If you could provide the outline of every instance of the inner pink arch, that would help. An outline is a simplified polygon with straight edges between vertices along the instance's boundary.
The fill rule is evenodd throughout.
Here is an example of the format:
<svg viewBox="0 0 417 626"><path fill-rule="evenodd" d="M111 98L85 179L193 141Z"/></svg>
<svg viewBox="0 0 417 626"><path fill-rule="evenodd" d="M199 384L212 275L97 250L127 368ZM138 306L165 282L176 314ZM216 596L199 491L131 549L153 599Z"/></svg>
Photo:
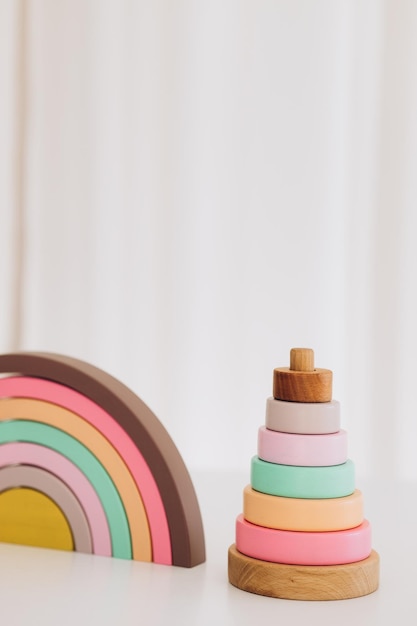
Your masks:
<svg viewBox="0 0 417 626"><path fill-rule="evenodd" d="M16 464L32 465L46 470L57 477L68 486L77 498L87 518L90 528L94 554L105 556L112 556L111 538L106 516L99 498L91 484L81 470L64 456L49 448L36 444L21 442L0 444L0 467Z"/></svg>
<svg viewBox="0 0 417 626"><path fill-rule="evenodd" d="M152 542L153 561L157 563L171 565L172 561L171 543L167 518L161 497L155 480L141 452L115 418L90 399L71 388L49 380L39 378L22 376L14 376L0 379L0 398L15 397L44 400L70 410L91 424L104 435L118 452L126 464L138 488L143 500L148 520Z"/></svg>

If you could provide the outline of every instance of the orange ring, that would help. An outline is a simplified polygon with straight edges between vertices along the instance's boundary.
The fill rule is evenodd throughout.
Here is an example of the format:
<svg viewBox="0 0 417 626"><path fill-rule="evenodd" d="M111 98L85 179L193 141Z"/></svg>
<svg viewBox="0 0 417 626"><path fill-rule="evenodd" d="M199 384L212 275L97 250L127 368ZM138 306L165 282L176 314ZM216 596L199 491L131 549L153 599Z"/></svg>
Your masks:
<svg viewBox="0 0 417 626"><path fill-rule="evenodd" d="M364 519L363 510L363 496L359 490L355 490L353 494L341 498L319 499L312 499L290 498L264 494L253 489L249 484L244 490L243 516L248 521L259 526L284 530L305 531L328 531L349 529L360 525Z"/></svg>

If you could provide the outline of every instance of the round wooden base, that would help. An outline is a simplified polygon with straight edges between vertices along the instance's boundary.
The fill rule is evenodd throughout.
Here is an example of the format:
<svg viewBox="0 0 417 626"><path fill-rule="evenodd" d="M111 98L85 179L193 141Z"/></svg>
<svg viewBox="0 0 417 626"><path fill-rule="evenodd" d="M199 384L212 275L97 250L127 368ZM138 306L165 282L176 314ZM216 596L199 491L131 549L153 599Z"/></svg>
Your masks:
<svg viewBox="0 0 417 626"><path fill-rule="evenodd" d="M378 588L379 580L379 557L376 551L372 551L369 557L361 561L344 565L320 566L303 566L272 563L252 558L237 551L235 543L229 548L228 557L228 566L229 582L240 589L253 593L277 598L301 600L333 600L348 599L362 596L372 593Z"/></svg>

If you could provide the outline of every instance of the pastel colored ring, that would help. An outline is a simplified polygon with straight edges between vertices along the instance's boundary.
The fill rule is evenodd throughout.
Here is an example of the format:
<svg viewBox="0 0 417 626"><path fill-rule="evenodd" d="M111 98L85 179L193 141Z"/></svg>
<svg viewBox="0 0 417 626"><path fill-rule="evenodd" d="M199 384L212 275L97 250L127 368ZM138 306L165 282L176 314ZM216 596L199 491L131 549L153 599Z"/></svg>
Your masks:
<svg viewBox="0 0 417 626"><path fill-rule="evenodd" d="M279 400L271 397L267 399L265 424L267 428L276 431L300 434L323 434L334 433L340 430L340 403L335 400L329 402L317 403L310 403L294 402Z"/></svg>
<svg viewBox="0 0 417 626"><path fill-rule="evenodd" d="M251 462L251 486L257 491L267 494L292 498L317 499L340 498L352 494L355 489L355 471L354 464L350 459L342 464L330 466L317 466L313 467L305 466L297 466L277 464L264 461L255 455Z"/></svg>
<svg viewBox="0 0 417 626"><path fill-rule="evenodd" d="M336 433L322 434L298 434L274 431L262 426L258 432L258 457L268 462L287 465L310 466L325 466L338 465L346 462L348 457L348 439L346 430L340 430Z"/></svg>
<svg viewBox="0 0 417 626"><path fill-rule="evenodd" d="M269 495L256 491L249 485L244 489L243 500L243 514L245 519L250 522L264 527L298 531L317 532L342 530L359 526L363 521L363 496L359 490L355 490L353 494L340 498L318 499L310 499L292 498Z"/></svg>
<svg viewBox="0 0 417 626"><path fill-rule="evenodd" d="M327 532L301 532L267 528L255 525L244 519L243 515L239 515L236 521L236 546L239 552L251 557L266 561L277 563L300 565L330 565L345 564L359 561L368 557L372 550L371 527L368 521L364 520L360 525L351 529Z"/></svg>

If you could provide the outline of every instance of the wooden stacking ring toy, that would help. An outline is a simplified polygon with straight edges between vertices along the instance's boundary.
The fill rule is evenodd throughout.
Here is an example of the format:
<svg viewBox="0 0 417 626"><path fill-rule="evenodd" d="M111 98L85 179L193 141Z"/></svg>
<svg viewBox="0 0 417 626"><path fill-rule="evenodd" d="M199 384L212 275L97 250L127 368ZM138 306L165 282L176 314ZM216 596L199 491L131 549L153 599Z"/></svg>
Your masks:
<svg viewBox="0 0 417 626"><path fill-rule="evenodd" d="M235 543L230 546L228 554L229 583L244 591L277 598L305 600L330 600L354 598L374 592L379 586L379 556L372 548L370 523L363 517L363 495L355 486L354 463L347 457L347 433L340 428L340 405L332 396L332 371L314 368L314 354L311 349L297 348L290 352L290 368L275 368L273 376L273 397L267 399L265 425L258 429L258 454L251 459L251 483L245 487L243 494L243 513L236 518Z"/></svg>
<svg viewBox="0 0 417 626"><path fill-rule="evenodd" d="M307 349L293 348L290 354L290 368L277 368L274 370L273 383L273 395L275 399L287 401L306 402L318 403L331 401L332 397L332 374L331 370L314 368L314 354L312 350Z"/></svg>
<svg viewBox="0 0 417 626"><path fill-rule="evenodd" d="M267 494L289 498L320 499L331 499L340 498L352 494L355 489L355 473L353 461L349 460L342 464L330 466L297 466L277 464L264 461L255 455L251 462L251 487L257 491Z"/></svg>
<svg viewBox="0 0 417 626"><path fill-rule="evenodd" d="M258 430L258 457L270 463L300 466L325 466L338 465L346 462L348 457L348 449L347 432L343 430L329 434L297 434L273 431L263 426Z"/></svg>

